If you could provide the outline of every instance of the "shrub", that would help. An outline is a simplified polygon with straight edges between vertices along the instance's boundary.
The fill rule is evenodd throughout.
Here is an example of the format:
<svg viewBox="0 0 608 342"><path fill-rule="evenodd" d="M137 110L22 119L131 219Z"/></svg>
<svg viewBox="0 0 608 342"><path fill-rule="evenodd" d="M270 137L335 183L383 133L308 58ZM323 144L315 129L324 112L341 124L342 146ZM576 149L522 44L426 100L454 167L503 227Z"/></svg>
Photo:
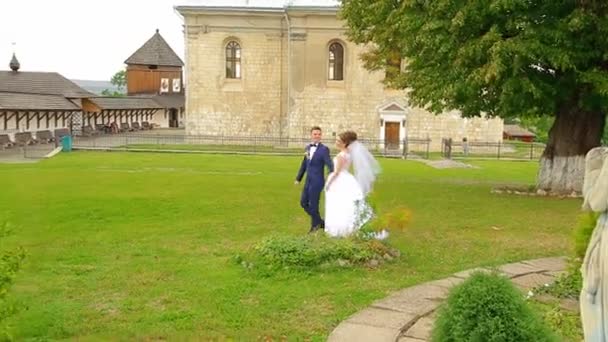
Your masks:
<svg viewBox="0 0 608 342"><path fill-rule="evenodd" d="M6 319L16 311L7 300L7 297L14 278L21 265L25 255L23 249L20 248L15 250L4 250L0 252L0 340L11 340L8 329L5 324ZM0 224L0 240L6 237L10 232L10 226L7 222Z"/></svg>
<svg viewBox="0 0 608 342"><path fill-rule="evenodd" d="M585 256L586 250L597 221L599 214L592 212L587 212L580 215L579 218L577 227L574 230L575 252L576 257L582 260Z"/></svg>
<svg viewBox="0 0 608 342"><path fill-rule="evenodd" d="M544 293L552 295L558 298L568 298L577 299L582 289L582 275L580 270L586 251L590 239L596 224L599 214L591 212L580 214L577 226L573 232L575 252L575 257L570 260L568 269L566 273L557 278L555 282L547 287L540 287L533 292L537 293Z"/></svg>
<svg viewBox="0 0 608 342"><path fill-rule="evenodd" d="M438 342L455 341L512 341L516 342L537 341L556 341L555 337L526 303L521 293L511 284L510 280L502 276L495 274L476 273L460 285L452 289L448 298L440 310L431 339Z"/></svg>
<svg viewBox="0 0 608 342"><path fill-rule="evenodd" d="M332 239L322 234L312 234L303 236L272 236L255 245L248 257L237 256L236 261L246 267L262 267L272 269L287 268L308 270L320 266L336 266L341 267L368 264L374 260L378 262L399 256L399 251L393 249L385 242L374 240L365 241L355 238Z"/></svg>

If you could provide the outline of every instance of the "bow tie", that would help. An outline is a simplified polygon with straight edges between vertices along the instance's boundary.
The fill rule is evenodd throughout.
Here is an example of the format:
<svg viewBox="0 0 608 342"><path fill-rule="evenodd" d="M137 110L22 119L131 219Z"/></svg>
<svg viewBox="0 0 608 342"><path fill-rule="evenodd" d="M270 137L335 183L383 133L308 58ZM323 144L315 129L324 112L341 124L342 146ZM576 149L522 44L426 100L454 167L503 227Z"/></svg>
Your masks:
<svg viewBox="0 0 608 342"><path fill-rule="evenodd" d="M313 146L316 147L319 145L317 143L312 143L308 145L311 147Z"/></svg>

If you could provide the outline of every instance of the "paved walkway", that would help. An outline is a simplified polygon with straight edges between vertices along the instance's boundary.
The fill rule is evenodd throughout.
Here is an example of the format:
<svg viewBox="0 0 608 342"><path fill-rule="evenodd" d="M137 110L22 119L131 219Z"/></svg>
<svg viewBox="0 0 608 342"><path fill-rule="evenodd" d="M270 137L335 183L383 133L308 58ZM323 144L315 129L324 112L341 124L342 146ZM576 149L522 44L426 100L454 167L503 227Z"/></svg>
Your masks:
<svg viewBox="0 0 608 342"><path fill-rule="evenodd" d="M0 150L0 163L34 163L39 161L44 158L55 149L55 145L52 143L48 144L40 144L21 147L16 147L8 148L4 150Z"/></svg>
<svg viewBox="0 0 608 342"><path fill-rule="evenodd" d="M356 313L338 325L327 339L332 342L341 341L355 342L357 341L421 342L429 340L435 317L435 313L442 301L446 299L450 288L462 282L475 271L488 269L478 268L457 273L447 278L418 285L404 289L374 303L369 307ZM546 258L524 261L501 266L497 269L511 279L514 284L526 292L541 285L552 283L556 277L565 272L566 266L566 259L562 257L556 258Z"/></svg>

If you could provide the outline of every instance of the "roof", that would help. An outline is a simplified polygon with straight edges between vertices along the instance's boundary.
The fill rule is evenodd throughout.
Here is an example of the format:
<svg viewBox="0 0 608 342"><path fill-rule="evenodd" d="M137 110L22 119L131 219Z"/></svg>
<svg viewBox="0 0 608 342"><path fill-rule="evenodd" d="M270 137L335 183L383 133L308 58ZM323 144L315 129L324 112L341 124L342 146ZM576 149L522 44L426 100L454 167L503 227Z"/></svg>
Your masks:
<svg viewBox="0 0 608 342"><path fill-rule="evenodd" d="M177 108L175 109L181 108L185 106L185 98L184 94L160 94L162 95L157 95L153 97L154 101L155 101L164 108Z"/></svg>
<svg viewBox="0 0 608 342"><path fill-rule="evenodd" d="M164 39L157 30L155 34L125 61L126 64L150 65L167 66L175 66L180 67L185 66L183 62Z"/></svg>
<svg viewBox="0 0 608 342"><path fill-rule="evenodd" d="M253 0L180 0L176 6L176 10L209 9L241 10L254 9L278 10L293 9L338 9L340 5L340 0Z"/></svg>
<svg viewBox="0 0 608 342"><path fill-rule="evenodd" d="M151 97L128 96L126 97L91 97L90 100L100 107L102 110L123 109L157 109L164 108Z"/></svg>
<svg viewBox="0 0 608 342"><path fill-rule="evenodd" d="M527 137L533 137L537 136L533 133L518 125L510 124L505 124L503 130L504 133L510 135L508 136Z"/></svg>
<svg viewBox="0 0 608 342"><path fill-rule="evenodd" d="M29 94L6 92L0 92L0 110L6 109L13 110L80 110L80 108L75 104L61 95L51 95Z"/></svg>
<svg viewBox="0 0 608 342"><path fill-rule="evenodd" d="M58 73L52 72L44 72L0 71L0 92L22 93L27 94L54 95L59 95L68 98L85 98L95 95L83 89Z"/></svg>

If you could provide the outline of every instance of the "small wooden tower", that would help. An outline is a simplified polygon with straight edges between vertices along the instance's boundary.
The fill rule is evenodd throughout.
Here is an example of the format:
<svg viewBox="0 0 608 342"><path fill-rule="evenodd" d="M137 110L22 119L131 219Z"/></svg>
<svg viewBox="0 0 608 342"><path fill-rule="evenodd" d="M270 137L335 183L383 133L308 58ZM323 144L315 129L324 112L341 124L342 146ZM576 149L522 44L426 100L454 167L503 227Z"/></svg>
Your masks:
<svg viewBox="0 0 608 342"><path fill-rule="evenodd" d="M127 65L126 73L127 89L127 95L140 95L147 94L151 95L178 94L184 94L182 74L182 70L184 63L163 38L157 29L155 34L142 46L129 57L125 62Z"/></svg>

